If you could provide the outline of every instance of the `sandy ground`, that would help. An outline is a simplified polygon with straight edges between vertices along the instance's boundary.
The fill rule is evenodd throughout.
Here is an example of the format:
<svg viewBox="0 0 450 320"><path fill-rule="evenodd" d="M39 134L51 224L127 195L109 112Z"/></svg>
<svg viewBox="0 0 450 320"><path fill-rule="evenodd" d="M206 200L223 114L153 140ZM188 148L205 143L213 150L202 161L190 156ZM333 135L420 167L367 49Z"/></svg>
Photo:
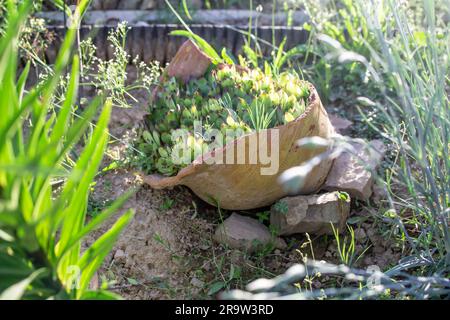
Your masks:
<svg viewBox="0 0 450 320"><path fill-rule="evenodd" d="M211 240L214 230L221 220L217 209L202 202L185 187L177 187L171 190L154 190L142 185L133 168L118 168L99 175L89 202L100 207L107 204L130 188L137 187L138 191L131 197L122 210L114 218L118 217L125 209L134 208L136 213L130 224L124 231L98 274L98 283L107 282L112 290L120 294L126 299L205 299L217 297L217 283L224 283L221 289L234 288L243 288L249 281L261 277L272 277L283 272L291 265L301 261L304 256L312 257L312 253L304 235L285 238L289 248L282 251L264 252L251 255L216 244ZM356 264L358 268L375 264L383 269L398 261L401 248L395 248L389 240L389 235L381 233L370 213L370 209L354 203L351 216L355 220L356 248L357 255L365 251ZM117 109L113 111L110 127L111 134L122 141L112 141L104 163L105 167L113 160L119 160L125 156L126 144L132 140L145 112L143 108ZM331 236L311 237L315 259L339 263L335 239ZM104 227L96 232L87 241L87 245L93 241L113 223L113 218ZM332 279L323 278L314 282L314 286L320 288ZM232 212L222 212L225 218Z"/></svg>

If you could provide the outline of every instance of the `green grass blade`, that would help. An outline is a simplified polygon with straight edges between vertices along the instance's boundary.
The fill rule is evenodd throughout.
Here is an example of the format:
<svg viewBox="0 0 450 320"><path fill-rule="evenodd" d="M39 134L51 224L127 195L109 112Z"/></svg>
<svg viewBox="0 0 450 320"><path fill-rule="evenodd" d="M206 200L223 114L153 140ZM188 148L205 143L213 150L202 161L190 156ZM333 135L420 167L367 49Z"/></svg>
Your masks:
<svg viewBox="0 0 450 320"><path fill-rule="evenodd" d="M194 42L205 54L211 58L213 63L216 64L223 62L222 58L221 58L212 46L205 40L191 31L181 30L175 30L171 32L170 31L170 35L179 36L183 36L188 38Z"/></svg>
<svg viewBox="0 0 450 320"><path fill-rule="evenodd" d="M88 287L90 279L96 271L101 265L104 259L110 251L121 232L129 223L134 216L134 212L130 209L116 221L116 223L104 234L88 248L79 261L78 265L82 271L80 282L80 288L77 293L77 298L81 298L80 292L82 292Z"/></svg>
<svg viewBox="0 0 450 320"><path fill-rule="evenodd" d="M19 103L21 103L25 87L26 81L27 80L30 68L30 61L28 61L18 80L17 85L17 90L19 97Z"/></svg>
<svg viewBox="0 0 450 320"><path fill-rule="evenodd" d="M72 62L72 67L69 84L66 92L66 96L62 107L59 111L58 115L50 137L50 141L54 142L58 140L67 132L68 124L69 117L72 110L72 105L75 103L78 91L79 81L79 59L77 55L75 55Z"/></svg>
<svg viewBox="0 0 450 320"><path fill-rule="evenodd" d="M61 237L56 249L63 251L72 237L78 233L82 228L85 220L87 196L91 184L95 176L99 166L108 141L107 128L111 110L111 104L109 101L105 106L100 116L96 127L91 138L73 169L75 173L82 173L80 181L78 175L72 175L69 179L66 185L77 187L68 195L67 189L63 190L62 196L67 198L69 202L64 219L61 231ZM64 259L66 264L61 265L63 269L74 262L77 258L79 253L79 247L72 249L72 253Z"/></svg>
<svg viewBox="0 0 450 320"><path fill-rule="evenodd" d="M0 300L16 300L21 299L25 292L27 288L34 280L45 272L46 272L46 269L42 268L35 271L29 276L23 280L15 284L3 291L1 295L0 296Z"/></svg>
<svg viewBox="0 0 450 320"><path fill-rule="evenodd" d="M67 251L71 249L73 245L74 245L88 234L90 233L99 227L123 206L123 205L136 190L131 190L120 196L118 199L117 199L109 206L100 213L93 218L87 225L82 228L79 233L71 237L71 238L65 247L60 249L57 253L58 258L62 259Z"/></svg>

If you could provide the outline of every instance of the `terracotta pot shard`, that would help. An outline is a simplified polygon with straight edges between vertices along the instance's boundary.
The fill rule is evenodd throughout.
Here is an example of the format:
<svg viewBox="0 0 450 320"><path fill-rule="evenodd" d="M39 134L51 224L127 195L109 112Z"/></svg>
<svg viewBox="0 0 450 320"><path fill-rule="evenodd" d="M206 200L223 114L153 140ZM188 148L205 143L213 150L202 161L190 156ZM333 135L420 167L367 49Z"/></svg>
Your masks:
<svg viewBox="0 0 450 320"><path fill-rule="evenodd" d="M178 172L177 176L167 177L156 174L143 177L144 182L156 189L168 188L178 185L184 185L188 187L203 200L213 205L232 210L243 210L257 208L269 205L288 194L278 182L278 178L285 170L300 164L325 151L323 148L311 149L297 147L296 142L301 138L313 136L328 138L336 133L314 87L310 84L310 94L308 106L303 114L293 121L283 125L269 129L251 133L240 137L222 147L198 157L196 160ZM196 77L202 76L209 66L199 62L197 53L191 51L199 49L189 41L183 44L174 60L170 74L186 79L191 79L189 72ZM333 160L326 160L314 168L306 178L303 187L296 194L308 194L319 190L326 178ZM245 161L237 161L239 152L245 150ZM262 152L261 143L266 143L269 147ZM187 47L191 48L188 55L182 53ZM216 162L211 164L213 157Z"/></svg>

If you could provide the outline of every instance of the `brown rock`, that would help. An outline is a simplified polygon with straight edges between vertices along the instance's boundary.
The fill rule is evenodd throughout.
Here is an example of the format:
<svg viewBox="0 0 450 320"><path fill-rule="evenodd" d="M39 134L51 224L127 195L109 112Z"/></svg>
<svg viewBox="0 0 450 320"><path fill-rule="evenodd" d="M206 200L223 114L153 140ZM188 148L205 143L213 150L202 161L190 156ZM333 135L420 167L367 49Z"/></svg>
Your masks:
<svg viewBox="0 0 450 320"><path fill-rule="evenodd" d="M354 230L354 235L356 240L366 240L367 238L367 234L366 234L364 229L362 228L358 228Z"/></svg>
<svg viewBox="0 0 450 320"><path fill-rule="evenodd" d="M225 220L216 230L214 237L214 240L219 243L226 244L233 248L253 252L265 245L273 243L275 247L282 249L286 247L286 243L281 239L272 236L268 228L255 219L234 213L230 217Z"/></svg>
<svg viewBox="0 0 450 320"><path fill-rule="evenodd" d="M328 116L331 123L335 129L335 131L341 134L351 127L351 126L353 123L353 122L347 119L337 116L338 115L329 114Z"/></svg>
<svg viewBox="0 0 450 320"><path fill-rule="evenodd" d="M115 252L114 256L114 260L119 263L124 263L126 259L126 255L124 251L120 249L119 249Z"/></svg>
<svg viewBox="0 0 450 320"><path fill-rule="evenodd" d="M383 143L379 140L374 140L369 143L371 148L368 151L363 144L355 143L352 144L357 154L351 154L347 152L342 153L339 157L335 159L327 178L322 189L329 191L346 191L351 196L360 200L368 200L372 193L373 178L372 171L376 169L384 156L385 150Z"/></svg>
<svg viewBox="0 0 450 320"><path fill-rule="evenodd" d="M270 222L278 231L280 235L288 235L307 232L317 234L332 233L330 222L336 227L341 230L349 214L350 208L350 198L344 199L339 196L339 192L324 193L326 194L289 197L280 200L277 204L272 206L271 211Z"/></svg>

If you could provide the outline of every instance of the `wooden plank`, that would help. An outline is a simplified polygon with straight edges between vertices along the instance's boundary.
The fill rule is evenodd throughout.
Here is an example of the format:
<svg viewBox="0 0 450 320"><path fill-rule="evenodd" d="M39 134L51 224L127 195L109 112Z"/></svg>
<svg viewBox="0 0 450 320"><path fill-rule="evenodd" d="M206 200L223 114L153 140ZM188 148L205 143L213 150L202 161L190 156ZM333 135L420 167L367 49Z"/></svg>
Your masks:
<svg viewBox="0 0 450 320"><path fill-rule="evenodd" d="M153 60L155 56L154 51L154 44L153 37L154 39L154 34L156 31L155 26L147 26L149 27L144 27L144 38L142 43L143 45L143 56L144 62L149 63Z"/></svg>
<svg viewBox="0 0 450 320"><path fill-rule="evenodd" d="M165 62L165 49L167 37L167 29L166 25L157 25L156 28L156 34L157 34L155 50L155 59L162 62Z"/></svg>
<svg viewBox="0 0 450 320"><path fill-rule="evenodd" d="M227 49L228 50L237 56L236 53L235 48L236 32L229 28L227 28L226 40L226 44L225 45Z"/></svg>
<svg viewBox="0 0 450 320"><path fill-rule="evenodd" d="M166 60L170 61L175 55L179 47L178 45L178 41L180 37L176 36L171 36L170 33L171 32L178 29L178 25L168 25L167 28L167 35L166 50L165 54Z"/></svg>
<svg viewBox="0 0 450 320"><path fill-rule="evenodd" d="M134 27L129 31L132 35L133 39L131 50L131 55L132 61L137 55L139 58L139 60L143 60L143 51L145 38L144 35L144 27L140 26L136 27Z"/></svg>
<svg viewBox="0 0 450 320"><path fill-rule="evenodd" d="M132 27L127 36L126 48L133 58L138 54L146 63L156 59L163 64L169 61L174 55L186 38L178 36L169 36L168 33L173 30L182 29L182 26L176 25L151 25L147 26L138 26ZM243 53L242 48L245 42L243 34L226 26L210 25L191 25L192 31L208 41L219 53L225 46L228 52L236 56ZM92 36L97 49L96 55L102 59L109 59L114 58L114 48L112 48L107 40L108 32L116 29L114 26L82 26L83 37ZM286 49L292 48L299 44L307 41L308 34L305 30L298 28L275 27L274 30L277 47L285 36L287 36ZM258 37L271 44L272 42L272 27L259 27L257 30ZM64 28L52 26L48 29L55 31L58 39L50 46L59 48L61 32L65 32ZM269 55L272 49L270 45L265 44L260 41L262 52L265 56ZM46 59L50 61L54 61L56 51L49 48L46 52ZM240 27L242 31L246 27Z"/></svg>
<svg viewBox="0 0 450 320"><path fill-rule="evenodd" d="M212 42L214 47L217 51L221 51L224 46L225 46L225 42L224 41L226 37L226 28L225 28L222 26L218 26L214 25L212 28L213 35L212 38Z"/></svg>
<svg viewBox="0 0 450 320"><path fill-rule="evenodd" d="M95 35L93 39L93 43L95 44L96 48L96 56L103 60L107 58L106 48L107 42L106 44L107 36L107 29L104 27L94 27L94 31Z"/></svg>

